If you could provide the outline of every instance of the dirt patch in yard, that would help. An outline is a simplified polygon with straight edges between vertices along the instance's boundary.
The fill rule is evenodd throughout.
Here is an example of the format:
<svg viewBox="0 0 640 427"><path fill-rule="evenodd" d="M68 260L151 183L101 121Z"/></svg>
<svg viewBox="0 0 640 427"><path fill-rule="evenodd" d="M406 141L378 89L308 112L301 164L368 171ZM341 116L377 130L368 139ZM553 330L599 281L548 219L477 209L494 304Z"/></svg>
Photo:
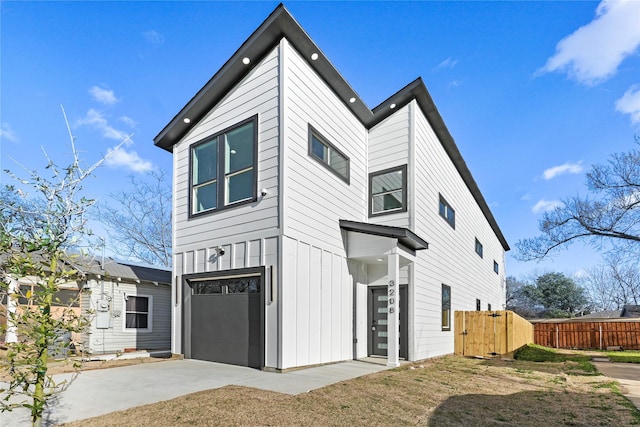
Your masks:
<svg viewBox="0 0 640 427"><path fill-rule="evenodd" d="M439 359L349 380L296 396L291 396L243 387L232 386L195 393L168 401L139 407L73 423L67 426L133 426L162 425L185 426L228 425L261 425L266 426L337 425L370 426L386 425L475 426L529 426L554 425L583 426L640 425L640 413L618 392L616 383L605 377L591 374L582 375L570 374L577 369L569 362L538 362L482 360L448 356Z"/></svg>

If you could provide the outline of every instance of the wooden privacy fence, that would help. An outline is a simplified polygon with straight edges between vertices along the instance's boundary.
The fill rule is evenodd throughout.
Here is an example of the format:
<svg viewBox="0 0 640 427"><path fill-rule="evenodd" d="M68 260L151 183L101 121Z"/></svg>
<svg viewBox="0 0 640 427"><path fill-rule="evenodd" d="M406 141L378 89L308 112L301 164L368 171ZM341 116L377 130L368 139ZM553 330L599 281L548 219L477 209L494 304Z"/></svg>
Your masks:
<svg viewBox="0 0 640 427"><path fill-rule="evenodd" d="M560 320L549 320L534 321L534 333L535 343L546 347L573 349L605 349L609 347L622 347L623 349L640 350L640 319L598 319L580 320L576 319Z"/></svg>
<svg viewBox="0 0 640 427"><path fill-rule="evenodd" d="M516 350L526 345L534 342L534 329L531 323L511 311L456 311L454 317L454 331L455 335L454 348L455 355L474 356L494 356L511 355Z"/></svg>

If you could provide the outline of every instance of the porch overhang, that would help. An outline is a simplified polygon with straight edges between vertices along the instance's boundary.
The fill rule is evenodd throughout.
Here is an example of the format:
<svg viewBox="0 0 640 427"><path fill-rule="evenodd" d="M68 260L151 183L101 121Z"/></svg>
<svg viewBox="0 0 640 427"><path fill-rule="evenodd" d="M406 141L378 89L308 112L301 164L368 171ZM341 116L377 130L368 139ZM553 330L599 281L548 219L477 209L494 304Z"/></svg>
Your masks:
<svg viewBox="0 0 640 427"><path fill-rule="evenodd" d="M398 252L401 256L401 264L412 262L418 250L428 249L429 243L407 228L389 226L345 220L339 220L340 228L347 233L346 246L348 258L360 261L366 264L373 264L384 261L387 254Z"/></svg>

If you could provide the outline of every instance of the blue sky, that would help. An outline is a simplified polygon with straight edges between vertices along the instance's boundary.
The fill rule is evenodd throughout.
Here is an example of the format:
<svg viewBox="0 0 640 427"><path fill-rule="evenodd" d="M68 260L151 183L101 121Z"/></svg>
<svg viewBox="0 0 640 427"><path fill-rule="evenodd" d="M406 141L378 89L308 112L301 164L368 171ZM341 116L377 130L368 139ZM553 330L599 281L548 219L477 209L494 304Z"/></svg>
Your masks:
<svg viewBox="0 0 640 427"><path fill-rule="evenodd" d="M541 212L558 204L562 198L585 192L585 174L592 164L604 162L611 153L632 149L634 135L640 132L640 1L572 2L286 2L286 7L371 108L421 75L512 248L522 238L535 236ZM0 167L19 170L16 161L30 169L46 165L40 147L63 165L69 158L69 140L59 105L64 106L85 163L89 164L114 147L123 136L133 134L132 140L107 162L87 184L87 192L100 199L127 185L127 176L153 169L171 170L171 155L153 145L153 138L224 63L279 3L275 2L1 2L0 113ZM579 244L543 263L521 263L507 255L507 274L521 276L548 270L572 275L598 263L598 256Z"/></svg>

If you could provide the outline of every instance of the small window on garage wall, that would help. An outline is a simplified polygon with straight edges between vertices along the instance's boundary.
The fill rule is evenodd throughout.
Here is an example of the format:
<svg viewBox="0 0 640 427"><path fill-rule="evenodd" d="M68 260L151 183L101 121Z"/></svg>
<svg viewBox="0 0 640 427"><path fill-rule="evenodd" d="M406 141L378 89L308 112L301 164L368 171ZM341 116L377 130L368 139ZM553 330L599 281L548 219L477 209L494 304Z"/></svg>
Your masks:
<svg viewBox="0 0 640 427"><path fill-rule="evenodd" d="M481 311L481 301L480 299L476 299L476 311Z"/></svg>
<svg viewBox="0 0 640 427"><path fill-rule="evenodd" d="M152 296L140 295L126 295L125 293L124 300L125 313L124 318L124 331L148 332L152 332L152 314L153 300Z"/></svg>

